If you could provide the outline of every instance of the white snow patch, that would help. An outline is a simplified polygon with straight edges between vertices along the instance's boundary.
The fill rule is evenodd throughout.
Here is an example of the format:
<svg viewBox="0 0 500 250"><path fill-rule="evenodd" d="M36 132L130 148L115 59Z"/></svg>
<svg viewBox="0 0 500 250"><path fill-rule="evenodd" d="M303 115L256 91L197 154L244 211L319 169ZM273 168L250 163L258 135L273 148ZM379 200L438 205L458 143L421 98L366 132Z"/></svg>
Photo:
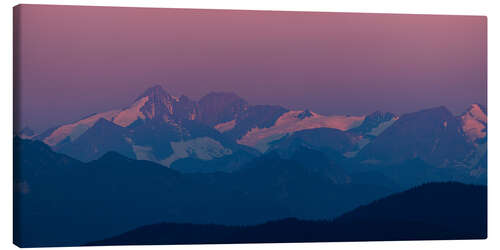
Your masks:
<svg viewBox="0 0 500 250"><path fill-rule="evenodd" d="M465 114L460 117L461 118L462 128L465 133L470 140L473 141L484 138L486 135L486 131L484 131L486 127L487 119L486 115L477 104L473 104Z"/></svg>
<svg viewBox="0 0 500 250"><path fill-rule="evenodd" d="M85 132L97 122L101 118L105 119L109 121L117 114L121 111L115 110L111 111L105 112L94 115L78 121L74 123L61 126L54 131L50 136L46 137L43 141L48 145L53 146L57 144L69 136L72 142Z"/></svg>
<svg viewBox="0 0 500 250"><path fill-rule="evenodd" d="M226 148L219 142L211 138L207 137L202 137L184 141L173 142L169 142L173 150L173 154L166 158L160 161L161 165L169 166L175 161L182 158L186 158L192 155L199 159L206 160L223 157L223 156L232 154L231 149Z"/></svg>
<svg viewBox="0 0 500 250"><path fill-rule="evenodd" d="M400 118L398 117L394 117L394 118L388 121L380 123L377 127L373 128L371 131L366 134L370 135L377 136L379 135L388 128L395 122Z"/></svg>
<svg viewBox="0 0 500 250"><path fill-rule="evenodd" d="M136 159L141 160L146 160L155 162L159 162L158 161L154 155L151 147L145 146L132 145L132 147L136 157Z"/></svg>
<svg viewBox="0 0 500 250"><path fill-rule="evenodd" d="M373 128L370 132L367 133L367 135L376 136L378 136L400 118L398 117L394 117L394 118L388 121L380 123L377 127ZM352 157L356 156L359 151L371 142L372 141L368 138L364 137L357 142L358 150L356 151L348 152L344 153L344 156L348 158L352 158Z"/></svg>
<svg viewBox="0 0 500 250"><path fill-rule="evenodd" d="M144 119L144 116L140 110L148 100L148 97L144 97L137 101L128 108L123 110L114 110L97 114L78 121L74 123L61 126L54 131L53 131L51 135L44 139L45 143L51 146L53 146L57 144L69 136L72 142L84 133L95 124L98 120L102 118L112 122L120 126L125 127L129 125L133 122L139 118Z"/></svg>
<svg viewBox="0 0 500 250"><path fill-rule="evenodd" d="M230 130L234 128L236 124L236 119L227 122L221 123L220 123L214 126L215 129L222 133L226 131Z"/></svg>
<svg viewBox="0 0 500 250"><path fill-rule="evenodd" d="M226 148L220 144L220 142L208 137L202 137L184 141L170 142L173 152L170 156L162 160L158 159L154 156L152 147L148 146L133 145L131 138L125 138L130 143L132 143L132 147L137 159L140 160L146 160L156 162L168 167L176 160L193 156L199 159L206 160L223 157L223 156L232 154L231 149Z"/></svg>
<svg viewBox="0 0 500 250"><path fill-rule="evenodd" d="M149 161L158 162L158 161L155 156L154 156L152 147L148 146L145 146L135 145L132 139L128 137L125 137L125 139L132 147L132 148L137 160L145 160Z"/></svg>
<svg viewBox="0 0 500 250"><path fill-rule="evenodd" d="M344 156L344 157L348 158L352 158L356 156L359 151L350 151L352 152L347 152L343 154Z"/></svg>
<svg viewBox="0 0 500 250"><path fill-rule="evenodd" d="M30 136L23 134L17 136L21 137L19 138L26 139L31 139L37 135L35 134Z"/></svg>
<svg viewBox="0 0 500 250"><path fill-rule="evenodd" d="M346 130L360 125L366 116L325 116L312 112L312 116L300 120L297 116L304 111L289 111L278 118L278 119L272 127L266 128L253 128L248 133L238 140L238 143L253 147L266 138L276 135L283 135L306 129L323 128L322 127L339 129L340 130Z"/></svg>
<svg viewBox="0 0 500 250"><path fill-rule="evenodd" d="M124 127L126 127L131 124L138 119L145 119L145 118L144 114L140 111L141 109L149 99L149 98L150 97L146 96L138 100L129 107L128 108L123 110L113 118L113 122L118 125Z"/></svg>
<svg viewBox="0 0 500 250"><path fill-rule="evenodd" d="M344 156L347 158L351 158L357 155L358 152L359 154L359 151L371 142L371 140L367 138L362 138L357 142L358 150L344 153Z"/></svg>
<svg viewBox="0 0 500 250"><path fill-rule="evenodd" d="M262 153L266 152L269 149L271 141L272 142L278 140L289 134L275 134L261 140L256 143L253 147L258 150Z"/></svg>

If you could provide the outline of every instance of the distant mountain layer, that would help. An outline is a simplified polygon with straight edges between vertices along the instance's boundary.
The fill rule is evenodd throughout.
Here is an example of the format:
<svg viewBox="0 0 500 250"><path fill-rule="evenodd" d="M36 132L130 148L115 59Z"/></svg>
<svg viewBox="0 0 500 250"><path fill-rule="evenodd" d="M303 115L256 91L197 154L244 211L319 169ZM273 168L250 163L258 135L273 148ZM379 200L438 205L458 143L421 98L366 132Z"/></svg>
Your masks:
<svg viewBox="0 0 500 250"><path fill-rule="evenodd" d="M250 160L238 170L230 173L202 173L184 174L153 162L130 159L114 152L108 152L97 160L85 163L54 151L42 142L14 138L14 180L15 240L17 244L25 247L46 246L67 246L84 243L96 239L109 237L136 227L161 221L200 223L214 223L238 225L263 223L269 220L291 217L310 219L332 218L361 205L399 190L397 185L381 177L375 183L367 183L364 179L348 176L341 166L334 164L322 152L306 149L298 150L288 158L283 158L277 153L270 153ZM240 155L232 161L244 160L246 155Z"/></svg>
<svg viewBox="0 0 500 250"><path fill-rule="evenodd" d="M269 222L254 226L226 226L210 224L203 224L162 223L144 226L111 238L93 242L87 245L122 245L199 244L241 243L309 242L340 241L376 241L399 240L441 240L464 239L485 239L487 235L487 192L485 186L466 185L458 183L434 183L423 185L388 197L358 208L339 217L332 221L310 221L291 218Z"/></svg>

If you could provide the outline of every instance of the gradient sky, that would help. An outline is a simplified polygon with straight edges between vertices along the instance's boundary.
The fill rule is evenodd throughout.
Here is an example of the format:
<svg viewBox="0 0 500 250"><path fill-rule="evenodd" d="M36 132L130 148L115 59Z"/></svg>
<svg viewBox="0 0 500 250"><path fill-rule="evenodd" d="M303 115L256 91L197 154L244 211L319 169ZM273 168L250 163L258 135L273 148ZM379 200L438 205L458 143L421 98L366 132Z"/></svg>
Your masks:
<svg viewBox="0 0 500 250"><path fill-rule="evenodd" d="M445 105L454 113L461 113L470 104L475 102L486 104L487 68L487 46L486 17L466 16L364 14L297 12L202 10L24 5L19 8L18 79L15 85L22 98L18 101L22 126L29 126L38 131L63 123L77 120L88 114L127 106L149 86L160 84L172 95L184 94L196 100L211 91L233 91L252 104L279 104L288 108L301 109L307 108L322 114L364 114L378 110L395 112L400 114L434 106Z"/></svg>

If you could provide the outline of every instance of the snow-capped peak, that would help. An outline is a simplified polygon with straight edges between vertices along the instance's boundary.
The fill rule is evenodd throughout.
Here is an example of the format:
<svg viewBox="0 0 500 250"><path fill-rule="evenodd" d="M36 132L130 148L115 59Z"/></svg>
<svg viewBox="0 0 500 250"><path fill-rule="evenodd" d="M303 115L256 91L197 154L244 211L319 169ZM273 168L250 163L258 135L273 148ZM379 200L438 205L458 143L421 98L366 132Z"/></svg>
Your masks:
<svg viewBox="0 0 500 250"><path fill-rule="evenodd" d="M59 127L55 130L47 137L43 141L50 146L54 146L68 137L73 141L85 132L95 124L101 118L105 119L109 121L113 119L116 115L121 112L118 110L114 110L105 112L89 116L74 123L64 125Z"/></svg>
<svg viewBox="0 0 500 250"><path fill-rule="evenodd" d="M148 96L144 96L131 105L130 107L123 110L114 117L113 116L112 122L123 127L126 127L138 119L145 119L145 117L141 110L149 99L149 97Z"/></svg>
<svg viewBox="0 0 500 250"><path fill-rule="evenodd" d="M472 142L476 142L476 140L484 138L486 136L487 118L486 109L479 104L472 104L467 110L466 112L459 117L461 121L463 131Z"/></svg>
<svg viewBox="0 0 500 250"><path fill-rule="evenodd" d="M196 103L185 96L177 97L172 96L165 91L160 85L156 85L146 90L137 100L140 100L141 98L148 97L148 100L144 104L141 110L144 116L148 119L162 120L166 122L171 121L175 121L187 119L190 120L196 119L197 115Z"/></svg>
<svg viewBox="0 0 500 250"><path fill-rule="evenodd" d="M155 85L144 92L128 107L121 110L116 110L95 114L80 120L74 123L64 125L59 127L51 133L48 137L44 138L44 142L51 146L55 145L69 137L72 142L94 125L97 120L103 118L125 128L139 119L145 120L148 119L155 119L162 120L166 122L175 122L179 120L187 119L194 120L197 116L196 104L184 95L179 98L170 95L159 85Z"/></svg>
<svg viewBox="0 0 500 250"><path fill-rule="evenodd" d="M472 104L467 111L468 115L469 114L476 119L485 123L487 122L487 117L485 109L479 104Z"/></svg>
<svg viewBox="0 0 500 250"><path fill-rule="evenodd" d="M145 90L136 100L136 101L142 98L147 96L148 97L151 99L165 97L169 99L175 99L167 93L163 88L161 85L155 85Z"/></svg>
<svg viewBox="0 0 500 250"><path fill-rule="evenodd" d="M322 128L333 128L345 131L349 129L360 125L363 121L365 117L363 116L345 116L341 115L327 116L321 115L310 111L294 110L285 113L278 118L273 126L266 128L254 128L241 138L237 143L257 148L262 151L266 150L270 139L275 140L289 133L307 129ZM259 145L264 143L266 145Z"/></svg>
<svg viewBox="0 0 500 250"><path fill-rule="evenodd" d="M152 119L158 117L166 121L170 120L167 118L174 113L174 105L180 101L180 99L169 95L160 85L156 85L149 88L139 96L133 104L123 110L112 119L112 122L123 127L127 127L138 119Z"/></svg>

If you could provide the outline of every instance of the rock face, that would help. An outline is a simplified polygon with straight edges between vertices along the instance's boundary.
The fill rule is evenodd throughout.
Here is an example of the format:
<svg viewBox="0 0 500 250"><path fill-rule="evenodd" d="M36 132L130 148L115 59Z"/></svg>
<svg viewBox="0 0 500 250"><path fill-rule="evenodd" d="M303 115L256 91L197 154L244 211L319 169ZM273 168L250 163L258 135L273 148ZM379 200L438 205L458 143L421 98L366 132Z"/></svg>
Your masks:
<svg viewBox="0 0 500 250"><path fill-rule="evenodd" d="M366 116L363 122L360 126L350 129L349 132L354 133L358 133L364 135L376 132L375 130L382 124L388 122L390 122L398 118L395 114L388 112L375 111L375 112L371 114Z"/></svg>
<svg viewBox="0 0 500 250"><path fill-rule="evenodd" d="M249 106L247 102L235 94L234 93L220 92L212 92L201 98L198 103L199 111L200 115L199 120L205 124L212 127L218 124L228 122L237 119L243 112L247 110Z"/></svg>
<svg viewBox="0 0 500 250"><path fill-rule="evenodd" d="M136 158L132 147L126 139L127 129L119 126L111 122L101 118L89 129L81 136L72 142L61 143L55 148L60 152L84 161L89 161L98 159L108 152L111 151L119 152L123 155L130 158Z"/></svg>
<svg viewBox="0 0 500 250"><path fill-rule="evenodd" d="M192 120L197 119L198 113L196 102L192 101L187 96L182 96L179 98L169 95L159 84L146 90L146 91L136 99L136 103L144 98L148 99L139 110L146 118L153 120L173 121Z"/></svg>
<svg viewBox="0 0 500 250"><path fill-rule="evenodd" d="M443 167L456 165L461 163L468 154L473 150L472 146L468 143L459 121L444 107L438 107L403 115L393 124L367 145L359 152L358 157L363 160L368 161L392 163L402 162L406 160L418 158L430 164Z"/></svg>

